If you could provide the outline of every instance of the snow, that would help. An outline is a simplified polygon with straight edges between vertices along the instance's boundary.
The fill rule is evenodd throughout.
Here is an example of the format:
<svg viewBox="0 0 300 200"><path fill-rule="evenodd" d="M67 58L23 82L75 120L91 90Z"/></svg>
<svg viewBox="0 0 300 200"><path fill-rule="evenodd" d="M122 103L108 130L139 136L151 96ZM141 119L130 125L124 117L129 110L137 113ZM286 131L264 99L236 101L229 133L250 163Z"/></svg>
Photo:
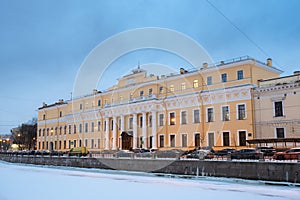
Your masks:
<svg viewBox="0 0 300 200"><path fill-rule="evenodd" d="M213 178L181 178L173 175L159 176L147 173L133 172L116 171L96 169L86 169L62 167L40 166L16 164L0 162L0 176L1 180L0 193L0 200L14 200L18 199L27 200L51 200L62 199L66 200L99 199L128 199L151 200L170 199L174 200L178 199L182 200L187 198L198 199L221 198L222 200L233 199L253 200L284 199L300 199L300 187L265 185L258 181L248 181L237 179Z"/></svg>

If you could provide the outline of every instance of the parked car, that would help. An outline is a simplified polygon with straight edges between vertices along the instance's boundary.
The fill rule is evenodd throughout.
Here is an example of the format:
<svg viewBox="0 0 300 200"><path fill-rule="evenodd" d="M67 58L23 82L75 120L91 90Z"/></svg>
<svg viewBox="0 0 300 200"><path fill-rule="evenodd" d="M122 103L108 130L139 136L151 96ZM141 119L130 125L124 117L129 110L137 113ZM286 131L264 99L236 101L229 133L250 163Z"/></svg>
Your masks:
<svg viewBox="0 0 300 200"><path fill-rule="evenodd" d="M236 149L232 148L226 148L215 152L215 154L213 155L218 156L227 156L227 155L232 153L236 151Z"/></svg>
<svg viewBox="0 0 300 200"><path fill-rule="evenodd" d="M276 153L276 149L272 147L266 146L262 147L257 147L256 149L261 152L262 152L264 156L272 156Z"/></svg>
<svg viewBox="0 0 300 200"><path fill-rule="evenodd" d="M259 159L261 154L261 152L260 152L254 148L244 148L246 149L242 149L238 151L236 151L232 153L231 154L231 158L234 159Z"/></svg>
<svg viewBox="0 0 300 200"><path fill-rule="evenodd" d="M292 148L286 151L282 152L278 152L274 154L273 159L280 160L287 160L298 159L298 157L300 153L300 149L299 147L297 148Z"/></svg>
<svg viewBox="0 0 300 200"><path fill-rule="evenodd" d="M133 149L132 152L135 153L151 153L150 149L138 148L137 149Z"/></svg>
<svg viewBox="0 0 300 200"><path fill-rule="evenodd" d="M202 157L203 158L213 158L213 155L211 151L210 150L200 149L198 150L196 150L186 155L186 158L193 158L198 159Z"/></svg>
<svg viewBox="0 0 300 200"><path fill-rule="evenodd" d="M89 152L87 148L85 147L76 147L78 148L74 148L70 149L69 154L71 156L87 156Z"/></svg>

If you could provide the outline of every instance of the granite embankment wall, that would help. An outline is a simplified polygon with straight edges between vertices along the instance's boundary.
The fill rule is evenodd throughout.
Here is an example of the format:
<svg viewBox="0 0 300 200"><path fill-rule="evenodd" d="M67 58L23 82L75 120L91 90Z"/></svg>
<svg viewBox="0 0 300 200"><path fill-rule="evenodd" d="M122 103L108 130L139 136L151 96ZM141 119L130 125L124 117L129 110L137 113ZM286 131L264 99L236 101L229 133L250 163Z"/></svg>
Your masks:
<svg viewBox="0 0 300 200"><path fill-rule="evenodd" d="M300 183L300 162L283 162L261 161L236 161L214 160L182 160L160 159L141 159L119 158L103 158L85 157L87 158L44 156L45 157L35 156L16 156L0 155L0 159L4 161L16 163L21 163L41 165L66 166L74 167L95 168L118 170L138 171L158 173L177 174L186 175L203 176L226 177L230 177L255 180L272 181L296 183Z"/></svg>

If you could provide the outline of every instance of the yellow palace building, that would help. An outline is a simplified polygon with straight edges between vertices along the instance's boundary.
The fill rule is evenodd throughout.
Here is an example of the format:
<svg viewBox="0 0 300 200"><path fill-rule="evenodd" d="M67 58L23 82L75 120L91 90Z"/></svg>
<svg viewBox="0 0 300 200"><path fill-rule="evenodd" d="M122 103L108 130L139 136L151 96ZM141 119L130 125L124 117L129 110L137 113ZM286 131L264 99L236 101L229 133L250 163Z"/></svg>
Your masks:
<svg viewBox="0 0 300 200"><path fill-rule="evenodd" d="M213 66L208 66L205 62L201 68L188 71L182 68L177 74L159 76L148 74L145 70L138 68L131 71L133 72L118 79L118 83L105 91L94 90L90 95L66 101L62 100L50 105L44 104L38 110L37 150L68 150L73 147L86 147L91 151L144 148L161 149L180 149L184 150L207 146L215 148L235 147L237 148L246 146L246 141L255 138L254 118L253 109L254 104L253 97L253 90L261 79L277 78L283 72L272 66L272 60L268 59L266 64L249 57L244 57L226 62L221 62Z"/></svg>

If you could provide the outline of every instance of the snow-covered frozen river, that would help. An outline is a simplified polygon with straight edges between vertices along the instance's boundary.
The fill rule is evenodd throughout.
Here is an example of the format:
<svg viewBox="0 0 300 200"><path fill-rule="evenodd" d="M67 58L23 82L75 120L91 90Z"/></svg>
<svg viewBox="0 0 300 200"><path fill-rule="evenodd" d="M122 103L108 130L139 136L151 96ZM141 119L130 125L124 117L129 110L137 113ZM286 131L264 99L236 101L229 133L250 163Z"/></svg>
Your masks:
<svg viewBox="0 0 300 200"><path fill-rule="evenodd" d="M252 200L285 199L300 199L300 187L282 186L270 186L261 184L259 181L246 181L235 179L205 178L200 178L188 179L172 177L158 176L152 174L101 170L97 169L86 169L59 167L47 167L7 163L0 161L0 178L1 182L0 191L0 200L15 200L19 199L26 200L63 200L106 199L115 200L113 199L151 200L170 199L174 200L197 199L214 199L219 198L223 200L232 199Z"/></svg>

